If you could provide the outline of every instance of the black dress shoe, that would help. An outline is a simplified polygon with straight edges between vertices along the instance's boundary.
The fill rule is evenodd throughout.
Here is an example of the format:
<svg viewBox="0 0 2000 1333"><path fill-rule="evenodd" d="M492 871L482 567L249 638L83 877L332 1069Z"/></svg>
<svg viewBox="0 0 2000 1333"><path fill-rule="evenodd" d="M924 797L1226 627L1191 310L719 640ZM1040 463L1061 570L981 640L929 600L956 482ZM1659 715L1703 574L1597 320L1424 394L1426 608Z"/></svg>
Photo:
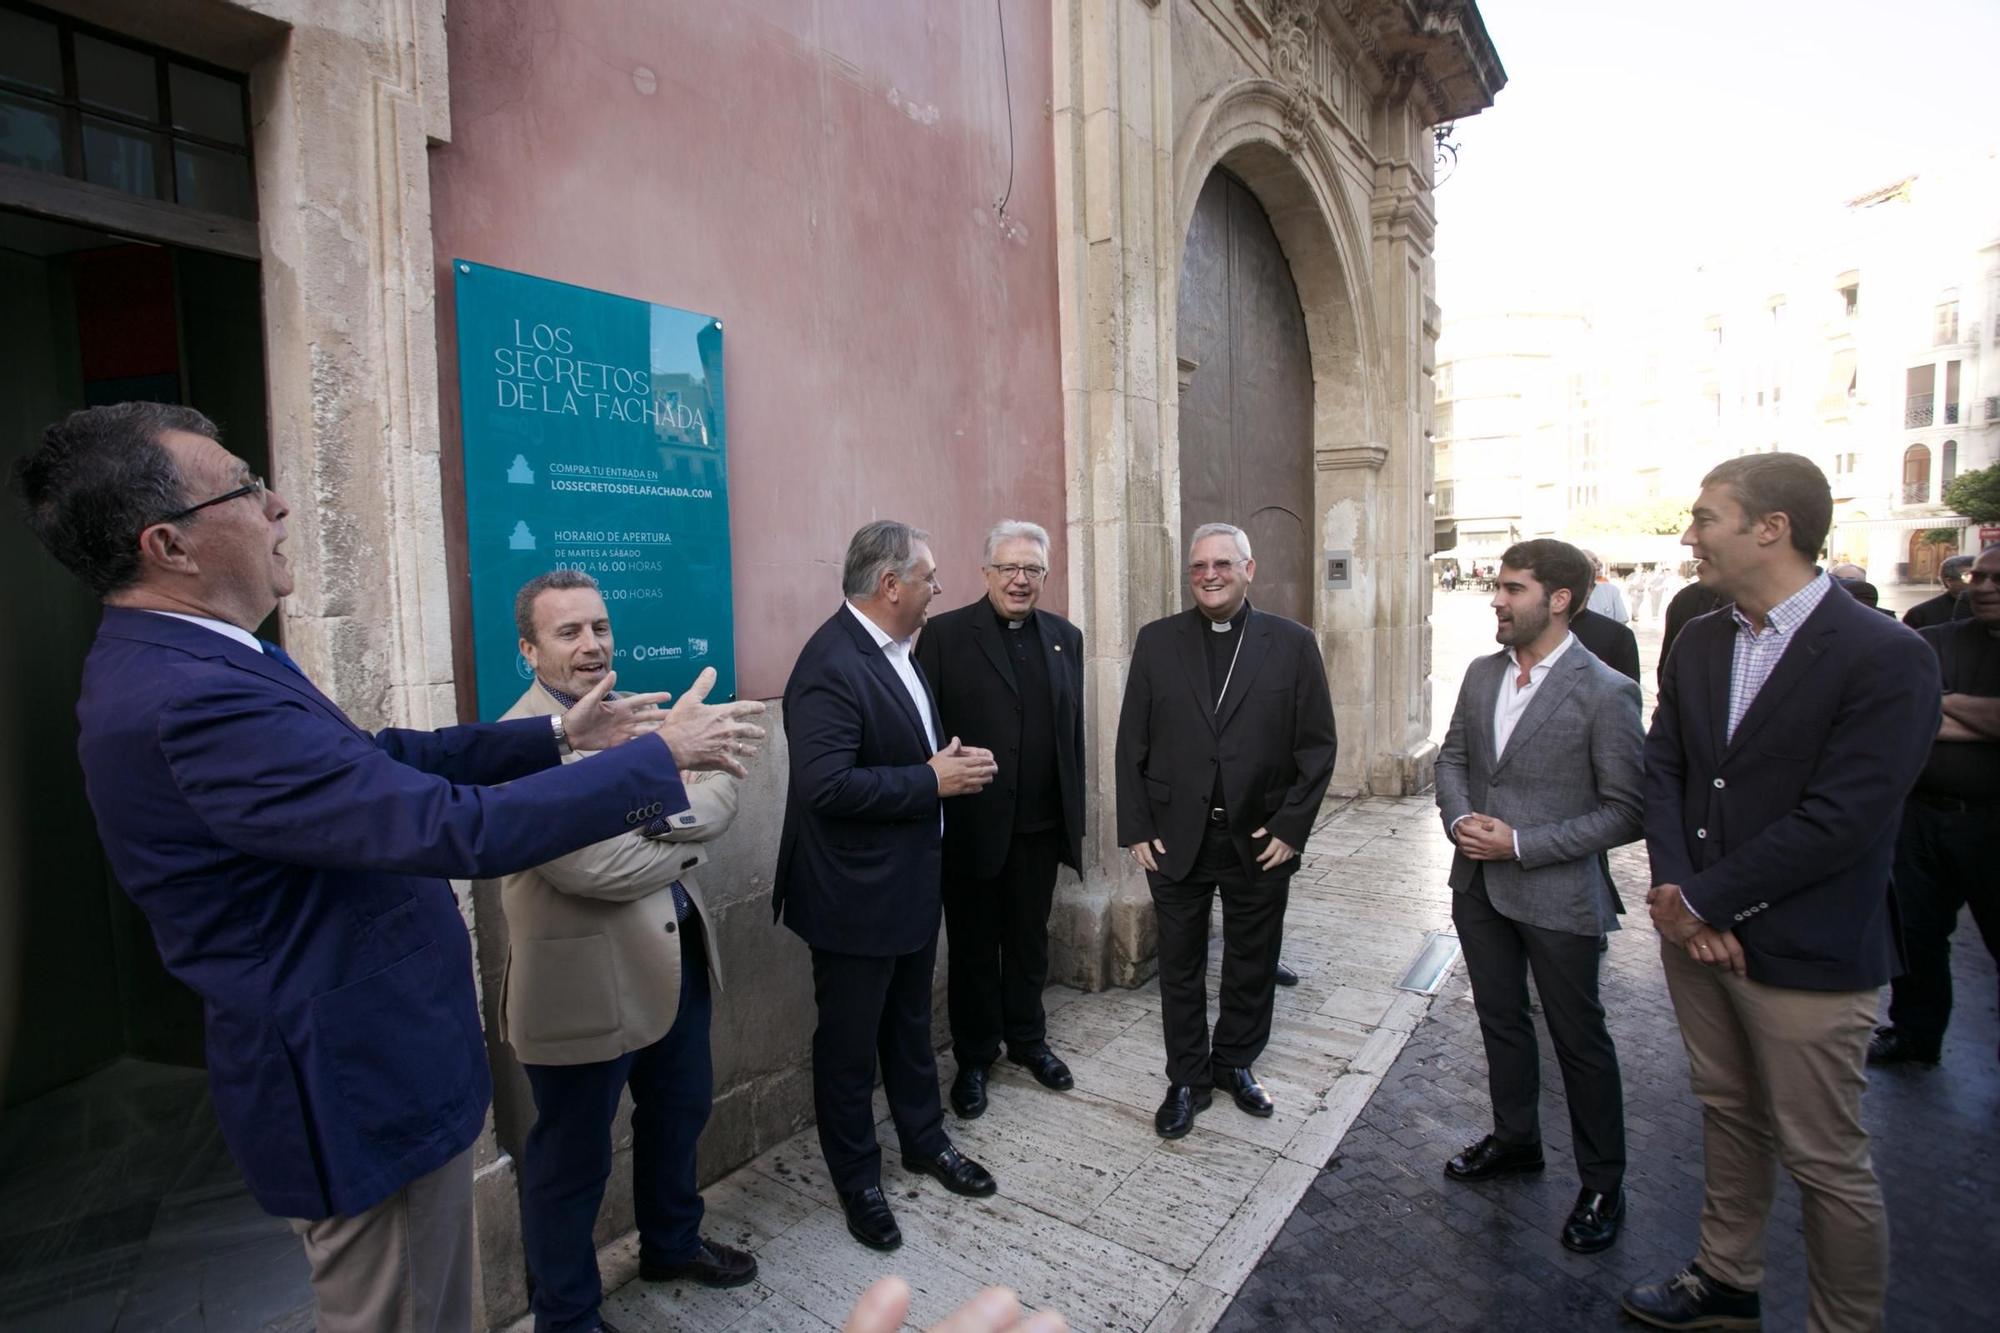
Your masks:
<svg viewBox="0 0 2000 1333"><path fill-rule="evenodd" d="M620 1329L609 1321L601 1318L590 1333L623 1333Z"/></svg>
<svg viewBox="0 0 2000 1333"><path fill-rule="evenodd" d="M1580 1253L1594 1253L1606 1249L1617 1240L1624 1216L1624 1201L1621 1188L1608 1194L1586 1189L1580 1192L1577 1201L1560 1234L1561 1243L1569 1250Z"/></svg>
<svg viewBox="0 0 2000 1333"><path fill-rule="evenodd" d="M1042 1045L1017 1052L1010 1050L1007 1057L1009 1062L1027 1069L1042 1086L1057 1091L1070 1090L1074 1085L1071 1072L1064 1062L1053 1054L1047 1045Z"/></svg>
<svg viewBox="0 0 2000 1333"><path fill-rule="evenodd" d="M690 1280L706 1287L725 1288L746 1284L756 1278L758 1267L755 1258L749 1254L718 1242L703 1238L694 1257L675 1263L649 1263L642 1257L640 1275L643 1280L656 1282Z"/></svg>
<svg viewBox="0 0 2000 1333"><path fill-rule="evenodd" d="M1688 1268L1663 1281L1635 1286L1626 1292L1621 1301L1624 1312L1645 1323L1668 1329L1711 1329L1756 1330L1762 1328L1759 1294L1731 1287L1704 1273L1697 1264L1690 1263Z"/></svg>
<svg viewBox="0 0 2000 1333"><path fill-rule="evenodd" d="M1275 976L1275 981L1278 986L1291 987L1299 985L1299 975L1281 961L1276 965Z"/></svg>
<svg viewBox="0 0 2000 1333"><path fill-rule="evenodd" d="M840 1192L839 1196L850 1233L865 1246L880 1251L891 1251L901 1246L902 1237L882 1190L877 1186L853 1192Z"/></svg>
<svg viewBox="0 0 2000 1333"><path fill-rule="evenodd" d="M1873 1065L1887 1065L1909 1063L1933 1067L1939 1063L1941 1055L1941 1042L1923 1042L1902 1029L1891 1026L1878 1029L1867 1048L1866 1063Z"/></svg>
<svg viewBox="0 0 2000 1333"><path fill-rule="evenodd" d="M1274 1114L1274 1105L1249 1068L1212 1065L1212 1076L1215 1087L1229 1093L1243 1112L1262 1118L1268 1118Z"/></svg>
<svg viewBox="0 0 2000 1333"><path fill-rule="evenodd" d="M1483 1181L1510 1174L1541 1172L1546 1167L1540 1143L1524 1145L1507 1145L1489 1135L1449 1160L1443 1169L1449 1178L1459 1181Z"/></svg>
<svg viewBox="0 0 2000 1333"><path fill-rule="evenodd" d="M1170 1085L1166 1096L1155 1115L1156 1134L1165 1139L1177 1139L1185 1136L1191 1129L1196 1115L1211 1106L1212 1094L1208 1088L1197 1088L1191 1085Z"/></svg>
<svg viewBox="0 0 2000 1333"><path fill-rule="evenodd" d="M987 1065L961 1065L954 1076L949 1095L950 1104L955 1114L962 1119L978 1118L987 1108L987 1087L989 1070Z"/></svg>
<svg viewBox="0 0 2000 1333"><path fill-rule="evenodd" d="M986 1197L995 1193L997 1185L990 1173L977 1163L966 1157L955 1147L948 1145L933 1157L907 1155L902 1159L907 1170L932 1176L953 1193L968 1197Z"/></svg>

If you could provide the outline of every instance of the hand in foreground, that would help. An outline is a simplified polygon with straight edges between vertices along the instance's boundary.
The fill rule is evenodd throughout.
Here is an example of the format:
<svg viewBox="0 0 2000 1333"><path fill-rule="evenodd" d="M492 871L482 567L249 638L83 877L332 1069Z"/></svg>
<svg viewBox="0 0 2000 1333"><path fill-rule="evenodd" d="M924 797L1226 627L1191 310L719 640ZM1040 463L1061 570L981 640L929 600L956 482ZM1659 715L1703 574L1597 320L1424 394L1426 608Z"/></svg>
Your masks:
<svg viewBox="0 0 2000 1333"><path fill-rule="evenodd" d="M1060 1315L1044 1311L1024 1317L1015 1294L1005 1288L993 1287L986 1289L930 1329L928 1333L1066 1333L1068 1325ZM896 1333L907 1319L911 1290L901 1277L889 1276L878 1281L861 1294L841 1333Z"/></svg>
<svg viewBox="0 0 2000 1333"><path fill-rule="evenodd" d="M1461 820L1453 829L1453 836L1468 858L1477 861L1512 861L1515 857L1513 842L1514 830L1504 821L1492 816L1475 814Z"/></svg>
<svg viewBox="0 0 2000 1333"><path fill-rule="evenodd" d="M1704 924L1690 937L1685 946L1691 959L1712 967L1728 967L1738 975L1747 975L1747 961L1741 946L1732 931L1717 932Z"/></svg>
<svg viewBox="0 0 2000 1333"><path fill-rule="evenodd" d="M607 671L602 679L563 714L564 733L573 748L584 752L609 749L658 728L661 715L658 705L671 697L665 693L632 694L615 699L606 699L616 680L615 671Z"/></svg>
<svg viewBox="0 0 2000 1333"><path fill-rule="evenodd" d="M1271 836L1269 843L1264 851L1257 856L1257 863L1260 868L1267 871L1292 859L1298 855L1298 851L1275 836ZM1260 828L1251 835L1254 839L1268 835L1268 828Z"/></svg>
<svg viewBox="0 0 2000 1333"><path fill-rule="evenodd" d="M1156 837L1149 843L1144 841L1130 845L1127 849L1142 868L1150 872L1158 873L1160 869L1155 855L1162 857L1167 853L1162 841Z"/></svg>
<svg viewBox="0 0 2000 1333"><path fill-rule="evenodd" d="M705 701L717 678L713 667L705 668L690 687L670 709L657 713L659 737L670 749L679 767L684 769L725 771L739 778L747 775L745 763L757 753L755 742L765 738L764 729L746 719L762 714L766 707L758 700L709 705Z"/></svg>
<svg viewBox="0 0 2000 1333"><path fill-rule="evenodd" d="M991 751L982 748L965 746L955 735L947 746L935 754L927 762L935 771L941 797L951 797L977 792L989 784L997 772L997 764Z"/></svg>
<svg viewBox="0 0 2000 1333"><path fill-rule="evenodd" d="M1646 896L1651 918L1656 930L1670 942L1677 945L1686 945L1699 932L1707 928L1703 922L1688 909L1678 884L1660 884L1650 889Z"/></svg>

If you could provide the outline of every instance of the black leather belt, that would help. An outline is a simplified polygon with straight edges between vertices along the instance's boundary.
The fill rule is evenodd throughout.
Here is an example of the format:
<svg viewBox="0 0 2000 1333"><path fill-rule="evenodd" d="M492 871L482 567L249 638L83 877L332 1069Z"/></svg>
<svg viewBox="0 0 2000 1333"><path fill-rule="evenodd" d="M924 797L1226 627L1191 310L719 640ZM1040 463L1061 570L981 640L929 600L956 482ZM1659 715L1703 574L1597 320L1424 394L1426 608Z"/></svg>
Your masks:
<svg viewBox="0 0 2000 1333"><path fill-rule="evenodd" d="M1211 807L1208 812L1207 821L1211 827L1220 828L1227 828L1227 814L1225 809L1221 807Z"/></svg>

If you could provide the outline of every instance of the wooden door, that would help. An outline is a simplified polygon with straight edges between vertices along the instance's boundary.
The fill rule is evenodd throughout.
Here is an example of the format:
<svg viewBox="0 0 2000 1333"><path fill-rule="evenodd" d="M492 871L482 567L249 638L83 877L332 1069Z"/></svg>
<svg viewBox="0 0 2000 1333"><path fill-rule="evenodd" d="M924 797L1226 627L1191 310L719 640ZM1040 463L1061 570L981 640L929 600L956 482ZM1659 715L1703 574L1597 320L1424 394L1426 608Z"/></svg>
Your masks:
<svg viewBox="0 0 2000 1333"><path fill-rule="evenodd" d="M1290 268L1262 206L1241 183L1219 169L1210 176L1199 197L1187 239L1178 295L1178 354L1183 385L1179 406L1181 551L1185 558L1190 532L1206 521L1232 522L1249 533L1257 566L1251 600L1260 608L1312 625L1314 578L1311 457L1313 388L1306 328Z"/></svg>

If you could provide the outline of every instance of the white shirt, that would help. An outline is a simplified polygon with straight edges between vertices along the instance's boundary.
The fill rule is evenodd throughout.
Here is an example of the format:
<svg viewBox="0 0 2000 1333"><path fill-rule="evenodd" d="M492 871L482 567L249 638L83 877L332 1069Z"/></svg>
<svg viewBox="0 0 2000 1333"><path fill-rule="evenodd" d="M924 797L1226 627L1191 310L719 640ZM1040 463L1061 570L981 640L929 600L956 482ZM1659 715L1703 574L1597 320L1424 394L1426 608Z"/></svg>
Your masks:
<svg viewBox="0 0 2000 1333"><path fill-rule="evenodd" d="M1617 584L1608 581L1595 584L1587 600L1587 609L1621 624L1629 622L1631 618L1624 596Z"/></svg>
<svg viewBox="0 0 2000 1333"><path fill-rule="evenodd" d="M1574 634L1568 634L1553 652L1530 668L1526 684L1516 684L1520 662L1514 649L1508 649L1509 667L1503 673L1494 716L1494 750L1496 763L1503 753L1512 734L1551 667L1575 642ZM1519 859L1519 832L1514 829L1512 840L1515 859ZM1453 823L1454 834L1458 823L1472 815L1465 815Z"/></svg>
<svg viewBox="0 0 2000 1333"><path fill-rule="evenodd" d="M263 655L263 648L256 636L236 625L206 617L149 608L138 608L153 614L172 618L205 628L241 643L252 651Z"/></svg>
<svg viewBox="0 0 2000 1333"><path fill-rule="evenodd" d="M1494 750L1496 763L1503 754L1516 726L1535 696L1536 690L1547 676L1551 667L1575 642L1574 634L1567 634L1558 647L1529 669L1527 683L1517 684L1520 667L1519 659L1514 648L1508 650L1509 668L1503 673L1495 708L1494 723Z"/></svg>
<svg viewBox="0 0 2000 1333"><path fill-rule="evenodd" d="M911 655L914 636L898 640L890 636L851 602L847 600L846 607L867 630L876 644L880 647L908 694L922 723L931 754L935 754L941 748L932 725L929 699L917 674Z"/></svg>

